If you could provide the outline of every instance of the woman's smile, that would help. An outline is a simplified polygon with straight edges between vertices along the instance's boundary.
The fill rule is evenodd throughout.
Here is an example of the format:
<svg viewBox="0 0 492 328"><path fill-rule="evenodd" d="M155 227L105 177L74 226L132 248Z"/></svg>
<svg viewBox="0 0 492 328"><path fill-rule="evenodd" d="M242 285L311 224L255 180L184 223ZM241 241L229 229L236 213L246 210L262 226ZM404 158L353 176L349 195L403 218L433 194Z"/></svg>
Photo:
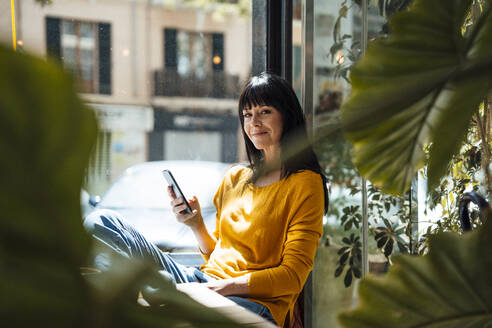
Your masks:
<svg viewBox="0 0 492 328"><path fill-rule="evenodd" d="M244 123L244 129L247 135L256 148L270 153L273 150L278 150L280 146L280 140L282 135L283 125L282 115L277 109L271 106L260 105L249 108L245 108L243 111Z"/></svg>

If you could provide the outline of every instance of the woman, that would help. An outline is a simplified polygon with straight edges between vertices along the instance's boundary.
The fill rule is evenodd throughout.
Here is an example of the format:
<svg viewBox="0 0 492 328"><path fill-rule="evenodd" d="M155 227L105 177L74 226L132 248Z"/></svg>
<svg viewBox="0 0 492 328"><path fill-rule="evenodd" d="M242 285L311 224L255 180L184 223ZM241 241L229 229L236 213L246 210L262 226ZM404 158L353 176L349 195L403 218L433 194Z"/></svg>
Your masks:
<svg viewBox="0 0 492 328"><path fill-rule="evenodd" d="M183 198L176 198L170 189L171 202L177 220L189 226L195 235L201 252L206 262L198 269L183 267L161 252L133 229L124 223L117 213L107 211L93 213L86 220L88 228L93 231L108 231L105 235L122 235L124 240L123 253L133 256L152 257L160 267L168 271L177 283L198 282L283 327L286 316L293 307L313 265L313 260L322 231L322 217L327 208L328 200L325 179L312 148L307 146L295 156L285 157L285 152L291 139L308 144L305 122L299 102L290 85L280 77L267 73L263 73L248 82L241 94L239 101L239 116L250 166L233 166L226 174L214 198L214 204L217 210L216 230L210 235L203 222L197 197L189 200L193 213L183 214L186 207ZM104 240L99 232L96 236Z"/></svg>

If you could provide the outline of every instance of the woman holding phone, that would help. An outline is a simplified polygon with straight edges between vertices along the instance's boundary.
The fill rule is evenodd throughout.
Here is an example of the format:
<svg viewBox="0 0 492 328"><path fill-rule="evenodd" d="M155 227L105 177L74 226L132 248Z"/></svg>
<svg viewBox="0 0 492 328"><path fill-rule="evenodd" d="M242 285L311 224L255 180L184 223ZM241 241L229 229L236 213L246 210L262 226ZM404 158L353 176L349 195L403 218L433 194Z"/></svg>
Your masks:
<svg viewBox="0 0 492 328"><path fill-rule="evenodd" d="M214 198L214 204L217 211L215 232L207 231L201 215L198 199L194 197L187 201L193 212L186 212L187 204L182 197L176 198L171 187L169 192L173 209L178 221L192 228L205 262L199 269L181 266L126 224L117 213L96 211L86 218L88 230L95 231L95 225L103 225L130 240L124 240L131 246L124 250L130 256L152 257L157 264L168 272L176 283L203 283L209 288L282 327L293 307L313 266L314 257L322 231L322 218L327 209L328 199L325 179L315 154L308 143L305 121L301 107L294 92L287 81L273 74L263 73L250 79L242 91L239 100L239 117L250 165L234 165L226 174ZM305 146L294 156L284 156L292 141Z"/></svg>

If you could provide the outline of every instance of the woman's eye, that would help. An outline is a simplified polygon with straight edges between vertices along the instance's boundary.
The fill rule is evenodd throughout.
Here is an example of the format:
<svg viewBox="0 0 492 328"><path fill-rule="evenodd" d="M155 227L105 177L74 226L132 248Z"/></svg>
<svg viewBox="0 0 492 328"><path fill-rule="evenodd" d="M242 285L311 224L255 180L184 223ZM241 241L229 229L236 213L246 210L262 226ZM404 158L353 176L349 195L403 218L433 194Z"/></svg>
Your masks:
<svg viewBox="0 0 492 328"><path fill-rule="evenodd" d="M262 114L268 114L272 112L269 110L264 110L263 109Z"/></svg>
<svg viewBox="0 0 492 328"><path fill-rule="evenodd" d="M244 114L243 115L243 116L248 118L252 116L251 115L250 113L246 113Z"/></svg>

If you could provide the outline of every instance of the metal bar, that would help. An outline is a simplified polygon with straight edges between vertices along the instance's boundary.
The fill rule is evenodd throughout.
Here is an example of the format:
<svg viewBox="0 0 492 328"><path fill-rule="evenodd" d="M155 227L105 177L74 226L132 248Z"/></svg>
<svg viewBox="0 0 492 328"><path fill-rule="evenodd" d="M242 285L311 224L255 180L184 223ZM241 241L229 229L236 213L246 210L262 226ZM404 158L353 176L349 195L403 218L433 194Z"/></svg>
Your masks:
<svg viewBox="0 0 492 328"><path fill-rule="evenodd" d="M282 6L281 25L282 31L281 36L282 40L281 45L281 54L282 76L285 79L292 85L292 21L293 15L292 11L293 7L293 0L286 0L282 2Z"/></svg>
<svg viewBox="0 0 492 328"><path fill-rule="evenodd" d="M267 38L266 36L267 44L267 70L272 73L282 76L282 42L283 41L282 34L282 5L280 1L271 0L267 0Z"/></svg>
<svg viewBox="0 0 492 328"><path fill-rule="evenodd" d="M252 74L257 75L262 72L267 70L267 4L266 0L253 0L252 3Z"/></svg>
<svg viewBox="0 0 492 328"><path fill-rule="evenodd" d="M302 81L301 88L301 102L306 118L306 122L309 133L313 136L314 130L314 115L313 100L314 96L313 92L314 72L314 13L314 0L304 0L302 3L302 57L301 70ZM304 328L313 328L313 282L314 278L311 273L304 286Z"/></svg>
<svg viewBox="0 0 492 328"><path fill-rule="evenodd" d="M307 127L311 134L314 132L314 114L313 101L314 63L313 49L314 39L314 0L303 0L302 21L302 58L301 73L303 80L301 87L301 101L304 111L306 117Z"/></svg>
<svg viewBox="0 0 492 328"><path fill-rule="evenodd" d="M367 182L363 177L361 182L362 198L362 277L369 273L368 243L368 213L367 190ZM362 56L365 54L367 46L368 38L368 0L362 0L361 7L362 5L362 27L361 44Z"/></svg>
<svg viewBox="0 0 492 328"><path fill-rule="evenodd" d="M418 240L419 234L418 236L419 226L419 205L418 200L419 178L418 171L412 180L410 189L409 194L409 203L410 211L409 215L411 222L411 230L410 251L415 255L417 251Z"/></svg>
<svg viewBox="0 0 492 328"><path fill-rule="evenodd" d="M292 77L292 0L285 1L267 0L253 0L253 15L252 19L253 37L253 74L256 75L264 71L268 71L283 77L291 83Z"/></svg>

